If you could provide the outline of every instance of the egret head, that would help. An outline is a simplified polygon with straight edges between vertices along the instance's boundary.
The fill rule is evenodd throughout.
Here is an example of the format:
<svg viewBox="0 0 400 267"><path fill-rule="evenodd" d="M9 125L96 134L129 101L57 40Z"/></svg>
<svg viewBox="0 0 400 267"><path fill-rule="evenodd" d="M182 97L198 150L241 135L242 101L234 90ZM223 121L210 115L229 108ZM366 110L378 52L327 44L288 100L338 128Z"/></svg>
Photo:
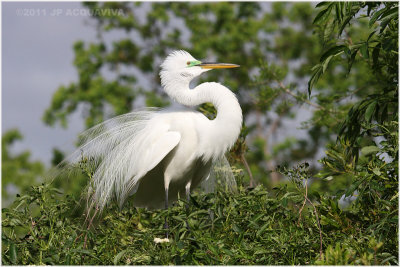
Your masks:
<svg viewBox="0 0 400 267"><path fill-rule="evenodd" d="M190 82L194 78L207 71L218 68L232 68L239 67L239 65L223 63L214 63L202 62L196 59L187 52L182 50L178 50L180 51L175 51L170 54L161 65L161 69L160 76L163 84L168 80L172 79L176 81L179 80L179 81Z"/></svg>

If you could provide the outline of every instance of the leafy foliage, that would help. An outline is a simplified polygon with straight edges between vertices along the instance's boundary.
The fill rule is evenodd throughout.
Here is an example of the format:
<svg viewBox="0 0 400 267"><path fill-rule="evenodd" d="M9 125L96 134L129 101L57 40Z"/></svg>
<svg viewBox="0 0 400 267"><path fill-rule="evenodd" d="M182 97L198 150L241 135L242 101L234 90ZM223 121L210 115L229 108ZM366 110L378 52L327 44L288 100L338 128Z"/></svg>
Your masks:
<svg viewBox="0 0 400 267"><path fill-rule="evenodd" d="M57 192L49 187L42 185L32 189L30 193L18 198L13 207L3 210L3 264L92 264L211 264L305 264L323 263L395 264L397 260L392 251L387 252L386 245L364 234L365 226L357 224L357 215L352 211L339 210L337 201L330 198L320 198L322 209L318 208L322 215L324 245L329 247L322 260L319 259L319 232L312 210L304 209L301 224L297 224L298 218L297 206L302 202L302 196L284 187L277 188L277 194L273 195L260 186L250 191L241 186L239 192L233 195L220 190L216 193L193 195L189 211L184 201L180 201L168 210L149 211L144 209L136 209L128 204L122 211L115 207L108 209L101 220L95 223L89 232L83 224L84 218L71 216L77 204L72 198L60 197ZM165 236L164 219L167 213L170 227L170 243L156 244L153 238ZM40 208L35 215L30 213L30 208L33 204ZM330 251L338 243L345 247Z"/></svg>
<svg viewBox="0 0 400 267"><path fill-rule="evenodd" d="M44 167L42 163L38 161L30 161L30 151L25 151L16 155L13 155L10 150L11 146L17 141L23 138L21 134L18 130L8 130L2 137L2 201L4 206L11 203L15 194L10 194L9 189L10 187L14 187L20 193L25 191L30 188L31 185L37 183L44 171Z"/></svg>
<svg viewBox="0 0 400 267"><path fill-rule="evenodd" d="M386 240L390 250L398 250L398 106L398 47L398 37L388 40L388 36L398 36L398 15L392 16L398 12L398 3L337 3L323 3L319 6L328 6L320 12L316 19L324 16L326 10L330 9L335 10L336 16L325 21L325 28L330 23L338 28L338 36L342 33L352 19L365 20L373 30L367 38L353 45L350 36L348 40L348 44L336 46L336 49L329 49L321 58L321 62L326 62L330 57L339 55L338 50L351 56L349 64L349 71L358 54L368 65L372 73L372 92L351 107L341 126L336 143L328 147L327 156L321 160L324 168L318 173L319 177L328 178L333 182L338 178L347 178L352 184L345 190L341 189L336 192L336 196L357 196L351 207L360 219L359 224L368 225L367 230L379 241ZM352 253L341 250L340 246L336 246L335 251L331 248L331 257L335 255ZM380 53L380 58L371 61L368 54ZM368 16L364 19L361 14L366 7ZM327 263L332 259L325 258ZM384 43L388 44L384 49Z"/></svg>

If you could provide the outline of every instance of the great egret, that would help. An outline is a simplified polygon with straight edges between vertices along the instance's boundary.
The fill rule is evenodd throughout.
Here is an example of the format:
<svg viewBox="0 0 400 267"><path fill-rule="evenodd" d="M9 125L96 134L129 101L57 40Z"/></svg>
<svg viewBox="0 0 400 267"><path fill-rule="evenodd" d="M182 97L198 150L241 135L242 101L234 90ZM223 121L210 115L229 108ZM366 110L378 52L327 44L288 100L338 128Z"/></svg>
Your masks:
<svg viewBox="0 0 400 267"><path fill-rule="evenodd" d="M82 163L83 161L91 167L92 176L89 191L91 202L98 210L103 210L105 206L112 198L116 198L121 206L129 196L134 195L133 204L138 207L157 208L168 207L168 202L176 200L178 195L185 195L189 197L190 191L210 176L211 169L218 159L225 159L224 154L236 141L240 132L242 121L242 111L237 99L229 89L219 83L211 82L203 83L191 89L189 85L192 79L209 70L219 68L234 68L239 66L234 64L220 63L209 63L198 61L187 52L182 50L171 53L162 64L160 73L161 83L166 93L173 99L186 107L178 109L166 109L162 110L150 109L125 114L109 120L90 129L81 135L82 145L73 154L60 164L62 171L68 170L72 163ZM189 108L207 102L211 102L217 110L217 115L214 120L210 120L201 113Z"/></svg>

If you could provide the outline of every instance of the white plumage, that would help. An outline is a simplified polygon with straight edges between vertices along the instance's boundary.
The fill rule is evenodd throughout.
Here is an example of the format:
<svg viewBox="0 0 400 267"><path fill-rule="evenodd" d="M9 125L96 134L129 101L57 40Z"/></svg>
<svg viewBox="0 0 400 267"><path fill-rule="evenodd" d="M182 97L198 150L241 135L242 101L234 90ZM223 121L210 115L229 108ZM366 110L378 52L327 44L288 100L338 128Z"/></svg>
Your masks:
<svg viewBox="0 0 400 267"><path fill-rule="evenodd" d="M186 51L175 51L162 63L160 75L163 88L171 98L185 106L179 109L148 109L125 114L111 119L88 130L81 135L81 147L60 164L62 171L76 170L76 164L83 161L92 169L93 175L89 190L92 204L102 210L109 201L114 198L122 205L128 197L132 195L134 205L139 207L160 208L168 205L168 201L175 201L179 195L187 194L210 176L212 170L223 173L229 184L233 186L231 170L223 154L235 143L240 132L242 121L242 114L240 106L235 96L229 89L218 83L203 83L192 89L188 88L190 81L200 74L213 68L232 68L238 65L219 63L203 63L195 59ZM218 111L215 120L210 120L201 113L188 108L210 101Z"/></svg>

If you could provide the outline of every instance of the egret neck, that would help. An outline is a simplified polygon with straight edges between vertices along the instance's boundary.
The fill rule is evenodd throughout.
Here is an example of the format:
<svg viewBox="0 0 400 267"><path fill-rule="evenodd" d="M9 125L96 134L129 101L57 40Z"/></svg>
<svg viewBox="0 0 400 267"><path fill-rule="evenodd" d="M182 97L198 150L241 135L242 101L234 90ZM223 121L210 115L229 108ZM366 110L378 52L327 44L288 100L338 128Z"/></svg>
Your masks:
<svg viewBox="0 0 400 267"><path fill-rule="evenodd" d="M200 84L191 90L189 84L194 77L188 73L188 75L182 75L182 73L174 75L170 72L161 71L161 82L167 94L177 102L186 106L196 106L205 103L212 103L217 111L217 117L209 123L211 128L207 131L208 138L212 138L209 140L221 140L212 150L208 149L210 153L206 153L204 156L206 160L222 156L225 151L232 147L239 135L242 123L242 111L235 94L226 87L216 82L208 82Z"/></svg>

